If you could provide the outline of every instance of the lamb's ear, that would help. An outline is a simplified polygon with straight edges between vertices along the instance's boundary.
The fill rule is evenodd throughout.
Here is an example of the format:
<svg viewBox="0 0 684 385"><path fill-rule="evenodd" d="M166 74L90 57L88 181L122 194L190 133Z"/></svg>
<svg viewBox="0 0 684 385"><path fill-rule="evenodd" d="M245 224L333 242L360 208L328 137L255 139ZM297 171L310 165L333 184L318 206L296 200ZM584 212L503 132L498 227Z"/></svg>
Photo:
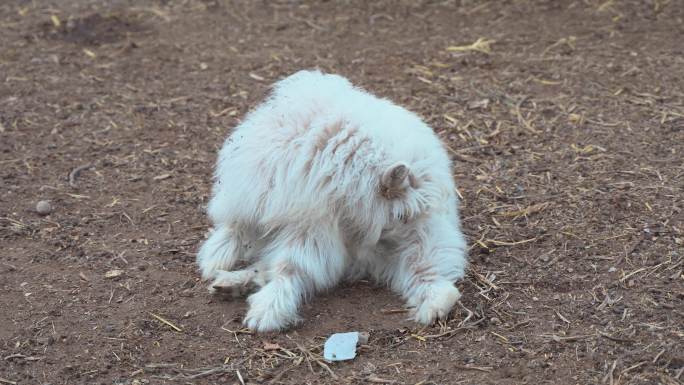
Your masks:
<svg viewBox="0 0 684 385"><path fill-rule="evenodd" d="M382 176L381 182L383 187L390 189L395 189L399 188L404 187L409 176L410 171L407 165L401 162L394 164L386 169Z"/></svg>

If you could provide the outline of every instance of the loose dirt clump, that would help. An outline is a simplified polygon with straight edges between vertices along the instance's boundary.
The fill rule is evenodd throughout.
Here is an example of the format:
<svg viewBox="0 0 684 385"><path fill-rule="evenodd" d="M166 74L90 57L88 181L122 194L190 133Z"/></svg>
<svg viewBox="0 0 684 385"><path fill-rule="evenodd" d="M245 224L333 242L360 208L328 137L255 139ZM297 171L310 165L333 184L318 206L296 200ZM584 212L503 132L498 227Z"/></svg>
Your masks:
<svg viewBox="0 0 684 385"><path fill-rule="evenodd" d="M49 22L44 22L40 24L41 35L45 38L62 40L67 42L85 46L99 46L105 44L115 43L128 37L133 33L145 31L144 26L140 24L132 16L123 14L119 15L114 14L102 15L98 12L84 17L71 18L63 22L56 16Z"/></svg>

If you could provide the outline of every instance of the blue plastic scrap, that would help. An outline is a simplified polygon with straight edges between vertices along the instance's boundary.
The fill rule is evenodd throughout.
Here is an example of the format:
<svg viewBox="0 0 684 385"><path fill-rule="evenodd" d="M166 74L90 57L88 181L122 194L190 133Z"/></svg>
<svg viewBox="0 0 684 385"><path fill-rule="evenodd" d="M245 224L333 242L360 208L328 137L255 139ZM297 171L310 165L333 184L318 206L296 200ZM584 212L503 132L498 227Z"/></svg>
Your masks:
<svg viewBox="0 0 684 385"><path fill-rule="evenodd" d="M359 332L347 332L345 333L336 333L330 336L326 341L324 345L324 359L331 361L340 361L353 359L356 355L356 348L359 341Z"/></svg>

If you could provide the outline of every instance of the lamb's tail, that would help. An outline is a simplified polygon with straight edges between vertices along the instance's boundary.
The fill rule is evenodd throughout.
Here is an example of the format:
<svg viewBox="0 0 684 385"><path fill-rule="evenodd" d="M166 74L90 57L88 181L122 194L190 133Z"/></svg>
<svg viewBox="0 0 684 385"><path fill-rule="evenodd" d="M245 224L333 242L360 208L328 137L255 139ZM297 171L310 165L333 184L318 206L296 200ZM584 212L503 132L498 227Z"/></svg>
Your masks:
<svg viewBox="0 0 684 385"><path fill-rule="evenodd" d="M238 235L233 233L228 226L221 225L212 231L209 237L203 244L199 250L197 257L197 261L203 280L215 278L219 270L230 270L241 257L242 248L241 241Z"/></svg>

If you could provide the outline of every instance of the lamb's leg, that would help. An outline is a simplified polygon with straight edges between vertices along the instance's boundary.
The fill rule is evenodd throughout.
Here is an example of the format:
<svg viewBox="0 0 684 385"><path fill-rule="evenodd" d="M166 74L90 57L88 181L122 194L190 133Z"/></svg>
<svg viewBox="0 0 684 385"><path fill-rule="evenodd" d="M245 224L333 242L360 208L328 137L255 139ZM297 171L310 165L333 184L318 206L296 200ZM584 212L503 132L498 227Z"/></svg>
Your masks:
<svg viewBox="0 0 684 385"><path fill-rule="evenodd" d="M299 321L298 310L303 299L321 290L334 286L340 280L345 266L345 250L337 229L333 226L321 225L295 231L286 228L268 248L268 252L263 256L264 262L268 264L267 278L268 282L260 290L248 297L249 309L243 323L251 329L262 332L281 330Z"/></svg>
<svg viewBox="0 0 684 385"><path fill-rule="evenodd" d="M428 220L424 228L414 240L403 240L402 245L398 250L399 258L390 275L390 283L393 289L401 294L406 299L409 306L413 308L413 317L415 321L424 324L430 324L436 320L446 318L461 295L458 289L454 285L455 281L463 277L466 265L465 246L465 241L461 232L453 223L440 217Z"/></svg>
<svg viewBox="0 0 684 385"><path fill-rule="evenodd" d="M213 230L208 239L204 242L199 251L197 257L197 261L203 279L206 280L215 278L220 270L229 270L234 266L237 261L241 259L244 252L242 236L242 232L231 225L220 225Z"/></svg>
<svg viewBox="0 0 684 385"><path fill-rule="evenodd" d="M229 292L236 298L252 292L257 288L265 285L265 275L260 265L256 264L246 269L233 271L229 271L219 270L213 282L209 287L210 293L221 292Z"/></svg>

